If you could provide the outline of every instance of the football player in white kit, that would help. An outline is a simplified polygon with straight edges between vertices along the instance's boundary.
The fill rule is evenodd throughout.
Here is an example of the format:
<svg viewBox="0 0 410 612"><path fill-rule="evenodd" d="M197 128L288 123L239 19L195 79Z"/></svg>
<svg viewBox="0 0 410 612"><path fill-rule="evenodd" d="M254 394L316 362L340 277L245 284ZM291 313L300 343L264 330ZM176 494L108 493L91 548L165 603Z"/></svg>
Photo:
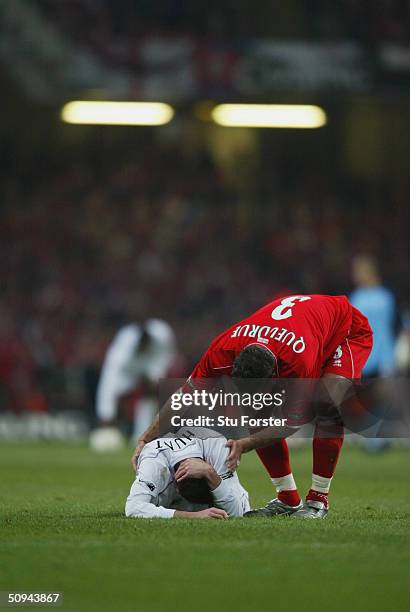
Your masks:
<svg viewBox="0 0 410 612"><path fill-rule="evenodd" d="M240 517L250 509L248 492L240 485L237 473L229 470L226 463L230 451L226 446L227 439L219 433L203 428L182 428L172 437L157 438L145 445L138 459L136 479L132 485L125 507L126 517L153 518L205 518L224 519L230 517Z"/></svg>
<svg viewBox="0 0 410 612"><path fill-rule="evenodd" d="M96 402L96 411L99 427L90 434L90 446L98 451L113 450L122 445L122 437L115 425L121 397L132 392L141 384L142 394L136 402L134 413L134 436L138 437L151 423L157 407L156 386L160 378L165 377L176 355L176 345L175 336L171 328L165 321L158 319L149 319L142 325L135 323L122 327L115 336L107 350L97 389Z"/></svg>

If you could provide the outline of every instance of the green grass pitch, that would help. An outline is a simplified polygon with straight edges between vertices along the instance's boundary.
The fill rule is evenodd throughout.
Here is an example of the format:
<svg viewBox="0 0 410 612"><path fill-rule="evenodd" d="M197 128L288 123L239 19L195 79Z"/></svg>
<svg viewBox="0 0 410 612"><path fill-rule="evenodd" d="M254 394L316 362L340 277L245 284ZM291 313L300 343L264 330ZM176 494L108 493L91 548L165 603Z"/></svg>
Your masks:
<svg viewBox="0 0 410 612"><path fill-rule="evenodd" d="M125 519L122 514L125 498L132 480L128 451L109 456L94 455L86 447L51 444L9 444L0 447L0 590L64 591L63 610L80 611L191 612L212 610L265 612L270 611L398 611L410 609L410 524L409 449L401 448L376 456L369 456L358 448L345 447L333 484L331 513L325 521L298 521L287 518L254 520L202 521ZM273 495L272 486L255 455L244 456L240 469L241 480L250 492L253 505L262 504ZM310 448L292 451L294 472L300 488L305 491L309 485Z"/></svg>

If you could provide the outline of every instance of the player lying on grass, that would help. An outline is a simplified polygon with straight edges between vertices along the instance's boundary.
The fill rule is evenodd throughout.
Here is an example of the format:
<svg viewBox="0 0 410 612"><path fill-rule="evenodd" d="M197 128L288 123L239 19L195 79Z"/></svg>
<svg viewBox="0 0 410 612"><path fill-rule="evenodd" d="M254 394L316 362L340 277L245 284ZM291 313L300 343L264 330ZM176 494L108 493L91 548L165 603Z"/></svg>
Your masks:
<svg viewBox="0 0 410 612"><path fill-rule="evenodd" d="M362 369L370 353L372 345L372 332L367 320L344 296L296 295L273 301L219 335L212 343L186 382L191 389L200 384L200 379L228 376L238 379L261 379L274 377L323 379L331 396L327 421L317 420L313 440L313 460L312 483L303 505L290 466L289 450L285 438L303 423L304 414L298 415L295 407L288 406L288 429L278 429L269 439L256 435L239 441L231 441L230 466L236 466L241 454L255 448L277 491L277 497L266 504L264 508L253 511L247 516L292 515L299 518L324 518L328 511L328 493L343 443L344 429L338 408L353 380L360 379ZM134 461L146 443L158 435L159 421L158 416L153 424L141 437L134 453ZM169 405L165 403L162 414L169 410Z"/></svg>
<svg viewBox="0 0 410 612"><path fill-rule="evenodd" d="M201 438L197 437L194 429L180 429L176 437L158 438L145 445L138 458L137 475L126 502L125 513L127 517L158 518L202 518L225 519L230 516L237 517L241 516L250 509L248 494L241 485L235 471L228 470L226 464L229 452L226 438L212 431L203 429L197 431Z"/></svg>

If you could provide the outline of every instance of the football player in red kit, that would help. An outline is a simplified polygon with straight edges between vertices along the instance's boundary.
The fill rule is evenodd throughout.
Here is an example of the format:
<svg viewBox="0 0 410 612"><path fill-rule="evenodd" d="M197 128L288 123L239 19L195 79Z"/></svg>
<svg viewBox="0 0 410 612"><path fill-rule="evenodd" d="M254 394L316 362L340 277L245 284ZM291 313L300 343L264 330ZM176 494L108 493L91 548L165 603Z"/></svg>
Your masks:
<svg viewBox="0 0 410 612"><path fill-rule="evenodd" d="M212 343L195 368L188 380L188 384L194 388L196 379L203 379L230 376L236 379L259 379L275 377L325 379L337 379L335 388L343 396L353 380L360 379L362 369L372 349L372 332L367 320L344 296L306 295L294 295L273 301L219 335ZM248 512L249 516L291 515L298 518L324 518L328 511L328 493L343 442L343 424L339 414L334 419L330 429L327 422L324 433L320 419L316 423L313 441L313 459L312 484L305 503L301 501L290 466L289 452L285 437L295 430L280 433L268 440L255 433L244 439L230 441L230 468L235 468L242 453L255 449L268 472L277 491L277 496L263 508ZM134 462L144 444L158 435L159 417L142 437L134 453ZM338 405L338 399L334 396L333 403Z"/></svg>

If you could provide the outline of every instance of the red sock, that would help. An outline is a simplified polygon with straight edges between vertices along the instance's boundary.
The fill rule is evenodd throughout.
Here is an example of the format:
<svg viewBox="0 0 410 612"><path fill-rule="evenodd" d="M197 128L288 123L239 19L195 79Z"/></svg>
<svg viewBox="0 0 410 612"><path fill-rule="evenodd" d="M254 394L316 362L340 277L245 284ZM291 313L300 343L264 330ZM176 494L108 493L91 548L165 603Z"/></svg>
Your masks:
<svg viewBox="0 0 410 612"><path fill-rule="evenodd" d="M300 503L301 499L297 489L293 490L285 490L278 492L277 497L280 501L288 505L292 506L296 506Z"/></svg>
<svg viewBox="0 0 410 612"><path fill-rule="evenodd" d="M285 439L277 439L271 446L255 450L271 478L277 478L285 476L291 473L288 445Z"/></svg>
<svg viewBox="0 0 410 612"><path fill-rule="evenodd" d="M313 441L313 462L312 487L309 491L306 497L307 500L323 502L328 509L328 493L330 485L340 454L344 439L344 433L343 426L337 424L333 424L326 428L316 425L315 434Z"/></svg>
<svg viewBox="0 0 410 612"><path fill-rule="evenodd" d="M315 435L313 441L313 474L329 478L333 477L340 454L344 439L343 426L335 426L332 432L325 431L317 426L315 430ZM333 437L325 437L331 435Z"/></svg>
<svg viewBox="0 0 410 612"><path fill-rule="evenodd" d="M258 455L273 481L286 477L291 478L294 485L293 478L291 474L288 445L285 439L279 439L272 444L272 446L259 449L256 451ZM283 490L278 482L274 483L278 490L277 498L285 504L295 506L300 503L300 497L296 488Z"/></svg>

